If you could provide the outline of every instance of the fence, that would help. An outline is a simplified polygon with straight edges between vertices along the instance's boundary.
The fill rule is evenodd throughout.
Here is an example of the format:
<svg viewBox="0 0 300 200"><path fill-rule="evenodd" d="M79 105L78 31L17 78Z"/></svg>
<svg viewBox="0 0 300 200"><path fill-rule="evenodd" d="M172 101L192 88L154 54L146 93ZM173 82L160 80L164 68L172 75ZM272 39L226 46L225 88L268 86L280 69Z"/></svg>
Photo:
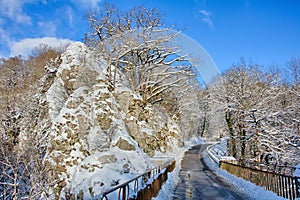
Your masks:
<svg viewBox="0 0 300 200"><path fill-rule="evenodd" d="M296 177L284 175L266 171L261 170L243 166L223 161L220 161L220 168L225 170L234 175L240 177L253 183L259 186L263 186L266 190L269 190L274 192L278 195L292 200L300 196L299 192L297 188L297 184L299 184L299 182L297 182L297 178L300 179L299 177Z"/></svg>
<svg viewBox="0 0 300 200"><path fill-rule="evenodd" d="M163 183L167 180L168 176L168 172L170 172L174 170L176 164L175 160L173 160L163 165L156 167L130 180L107 191L102 194L101 200L109 200L108 196L112 193L118 191L118 200L149 200L157 195Z"/></svg>

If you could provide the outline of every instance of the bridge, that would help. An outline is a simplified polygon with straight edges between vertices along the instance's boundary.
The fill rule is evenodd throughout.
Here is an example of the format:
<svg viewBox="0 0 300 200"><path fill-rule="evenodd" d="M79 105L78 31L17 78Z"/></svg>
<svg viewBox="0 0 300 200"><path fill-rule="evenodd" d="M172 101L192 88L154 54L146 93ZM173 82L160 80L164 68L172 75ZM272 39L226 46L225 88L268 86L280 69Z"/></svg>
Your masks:
<svg viewBox="0 0 300 200"><path fill-rule="evenodd" d="M197 200L206 199L223 200L221 199L239 200L244 199L246 200L254 198L247 194L243 193L220 176L217 175L207 164L204 160L205 155L207 155L206 151L210 144L206 143L197 145L186 151L181 162L176 164L181 166L179 176L181 180L176 187L173 194L168 198L174 200ZM156 196L164 183L168 178L168 174L174 170L175 166L175 160L168 160L168 161L159 166L140 175L127 182L117 186L106 192L99 198L104 200L112 199L108 196L113 192L118 193L117 198L121 200L128 200L137 199L146 200ZM287 176L245 167L239 166L235 164L223 161L220 161L220 167L236 176L241 177L252 182L285 198L293 200L300 196L299 192L300 190L300 178L298 177Z"/></svg>

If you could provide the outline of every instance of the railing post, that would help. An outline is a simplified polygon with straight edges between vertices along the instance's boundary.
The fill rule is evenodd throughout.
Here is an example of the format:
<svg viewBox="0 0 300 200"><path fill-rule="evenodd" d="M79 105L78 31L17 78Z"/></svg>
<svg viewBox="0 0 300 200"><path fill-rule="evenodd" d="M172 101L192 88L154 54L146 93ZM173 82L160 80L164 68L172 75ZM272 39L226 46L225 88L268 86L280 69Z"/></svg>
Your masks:
<svg viewBox="0 0 300 200"><path fill-rule="evenodd" d="M291 192L291 199L295 199L296 197L296 188L297 190L295 183L296 185L296 181L295 177L292 177L291 180L291 188L290 186Z"/></svg>
<svg viewBox="0 0 300 200"><path fill-rule="evenodd" d="M288 185L287 181L287 177L284 177L284 186L285 196L283 197L288 198L288 190L287 183Z"/></svg>
<svg viewBox="0 0 300 200"><path fill-rule="evenodd" d="M280 174L279 177L279 186L280 192L280 196L283 196L284 193L283 188L282 176Z"/></svg>

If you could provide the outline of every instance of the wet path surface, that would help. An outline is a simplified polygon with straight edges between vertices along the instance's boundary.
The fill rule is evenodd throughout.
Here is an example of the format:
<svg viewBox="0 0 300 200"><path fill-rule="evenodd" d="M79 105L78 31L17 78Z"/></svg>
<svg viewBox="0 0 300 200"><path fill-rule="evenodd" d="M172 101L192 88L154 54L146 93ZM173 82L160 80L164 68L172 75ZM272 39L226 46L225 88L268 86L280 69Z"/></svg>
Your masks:
<svg viewBox="0 0 300 200"><path fill-rule="evenodd" d="M218 176L210 170L203 160L202 155L208 144L201 144L203 145L194 146L193 148L186 152L181 164L181 169L179 175L182 180L177 186L175 190L173 200L185 200L183 199L192 200L224 200L222 199L230 200L234 200L249 199L243 195L232 186L225 182L222 178Z"/></svg>

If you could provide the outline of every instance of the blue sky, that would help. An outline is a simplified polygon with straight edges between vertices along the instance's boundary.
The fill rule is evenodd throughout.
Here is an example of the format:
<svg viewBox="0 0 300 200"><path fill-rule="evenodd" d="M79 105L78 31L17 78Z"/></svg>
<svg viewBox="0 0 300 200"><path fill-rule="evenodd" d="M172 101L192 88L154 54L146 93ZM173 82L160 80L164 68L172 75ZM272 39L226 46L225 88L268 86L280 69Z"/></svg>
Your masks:
<svg viewBox="0 0 300 200"><path fill-rule="evenodd" d="M136 5L144 5L148 7L159 9L163 13L166 24L174 24L177 29L184 30L184 33L195 40L205 48L221 71L229 67L244 57L247 61L251 60L259 64L267 66L274 64L283 66L285 62L294 57L300 58L300 0L111 0L105 1L113 4L121 9L125 10ZM86 11L102 5L102 0L8 0L0 0L0 57L14 56L20 54L27 56L31 48L41 42L56 45L71 41L81 41L86 31L86 23L83 19Z"/></svg>

